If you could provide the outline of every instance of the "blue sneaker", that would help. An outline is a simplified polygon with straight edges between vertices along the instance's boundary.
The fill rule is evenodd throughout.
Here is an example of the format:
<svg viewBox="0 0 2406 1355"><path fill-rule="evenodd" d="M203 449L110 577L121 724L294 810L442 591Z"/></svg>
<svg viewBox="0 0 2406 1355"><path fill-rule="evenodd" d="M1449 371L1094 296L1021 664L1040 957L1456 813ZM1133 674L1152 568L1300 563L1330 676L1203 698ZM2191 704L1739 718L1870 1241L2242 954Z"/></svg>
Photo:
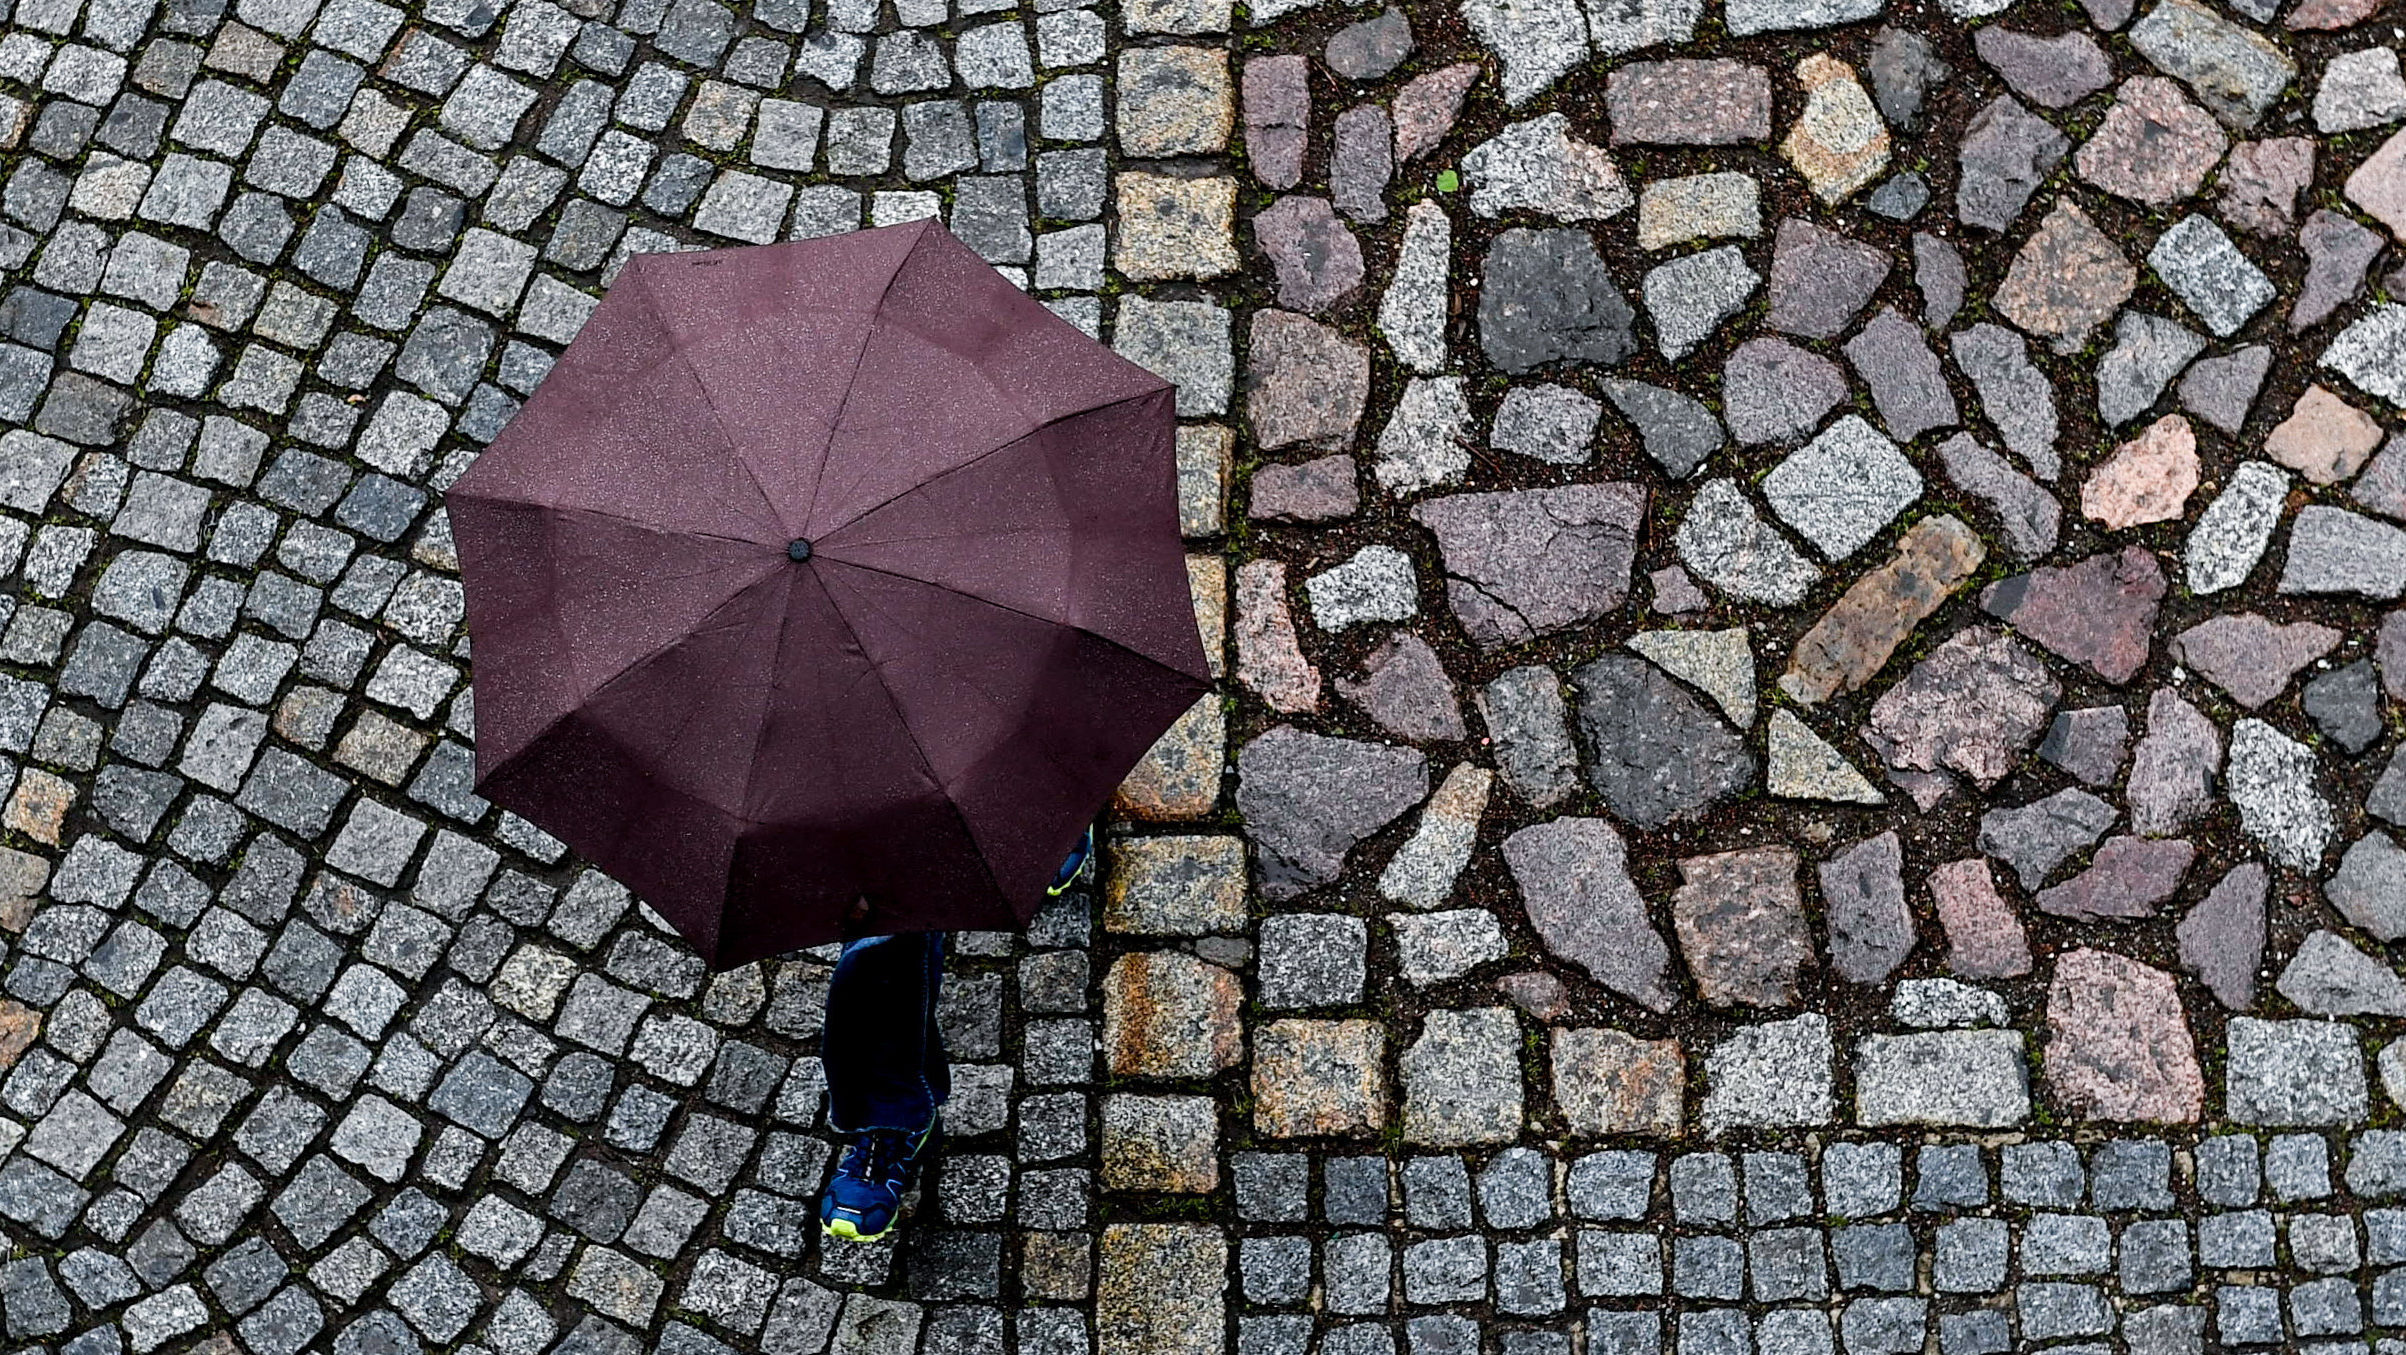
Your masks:
<svg viewBox="0 0 2406 1355"><path fill-rule="evenodd" d="M933 1123L917 1133L888 1129L870 1130L851 1136L822 1199L820 1212L823 1230L828 1237L871 1242L885 1236L897 1222L904 1196L912 1189L925 1165L934 1159L941 1136Z"/></svg>
<svg viewBox="0 0 2406 1355"><path fill-rule="evenodd" d="M1048 896L1059 896L1072 886L1085 872L1093 856L1095 843L1093 829L1089 826L1062 866L1047 891Z"/></svg>

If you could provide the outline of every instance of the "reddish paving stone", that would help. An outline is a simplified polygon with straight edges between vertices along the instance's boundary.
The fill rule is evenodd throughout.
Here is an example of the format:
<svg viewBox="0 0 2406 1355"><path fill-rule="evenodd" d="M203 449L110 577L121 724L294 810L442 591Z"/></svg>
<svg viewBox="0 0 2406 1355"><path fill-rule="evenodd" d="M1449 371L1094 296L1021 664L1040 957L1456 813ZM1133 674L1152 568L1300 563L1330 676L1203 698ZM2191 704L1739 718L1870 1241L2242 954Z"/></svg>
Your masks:
<svg viewBox="0 0 2406 1355"><path fill-rule="evenodd" d="M1248 58L1241 77L1245 147L1249 164L1262 183L1275 190L1291 189L1301 180L1309 133L1310 107L1307 59L1299 55Z"/></svg>
<svg viewBox="0 0 2406 1355"><path fill-rule="evenodd" d="M1900 644L1980 567L1986 549L1970 529L1952 516L1938 515L1919 521L1900 538L1896 555L1858 580L1798 642L1780 687L1796 700L1811 705L1860 687L1877 675Z"/></svg>
<svg viewBox="0 0 2406 1355"><path fill-rule="evenodd" d="M2229 144L2219 124L2205 110L2188 100L2172 80L2144 75L2127 81L2095 132L2073 158L2082 178L2108 192L2152 206L2165 206L2197 193Z"/></svg>
<svg viewBox="0 0 2406 1355"><path fill-rule="evenodd" d="M1362 250L1351 230L1338 218L1326 199L1305 195L1284 196L1255 216L1253 226L1256 242L1271 262L1277 277L1279 305L1293 310L1320 313L1358 291L1365 276Z"/></svg>
<svg viewBox="0 0 2406 1355"><path fill-rule="evenodd" d="M2253 1006L2256 976L2265 949L2268 872L2260 862L2245 862L2229 871L2186 915L2175 929L2182 966L2203 983L2228 1010L2243 1011Z"/></svg>
<svg viewBox="0 0 2406 1355"><path fill-rule="evenodd" d="M1671 906L1682 955L1701 996L1713 1006L1795 1006L1800 973L1813 954L1797 877L1799 856L1792 848L1765 847L1687 858L1678 863L1684 881L1674 894Z"/></svg>
<svg viewBox="0 0 2406 1355"><path fill-rule="evenodd" d="M1369 655L1361 681L1337 678L1334 685L1339 695L1363 709L1389 733L1413 741L1455 741L1467 736L1457 693L1438 656L1421 635L1399 630Z"/></svg>
<svg viewBox="0 0 2406 1355"><path fill-rule="evenodd" d="M1675 1136L1683 1130L1686 1071L1684 1052L1677 1038L1647 1040L1610 1028L1564 1028L1550 1033L1549 1048L1554 1099L1574 1137L1598 1137L1617 1134Z"/></svg>
<svg viewBox="0 0 2406 1355"><path fill-rule="evenodd" d="M1398 93L1391 108L1395 131L1395 161L1399 166L1437 147L1453 129L1466 95L1484 69L1476 62L1463 62L1412 78Z"/></svg>
<svg viewBox="0 0 2406 1355"><path fill-rule="evenodd" d="M1953 973L1969 979L2013 978L2031 972L2032 958L2025 931L2010 905L1998 893L1988 861L1980 857L1943 864L1932 871L1927 881L1949 945L1946 967Z"/></svg>
<svg viewBox="0 0 2406 1355"><path fill-rule="evenodd" d="M1236 571L1234 592L1235 612L1236 677L1275 710L1291 715L1317 709L1322 689L1321 673L1302 654L1287 598L1287 568L1281 561L1259 559L1247 562Z"/></svg>
<svg viewBox="0 0 2406 1355"><path fill-rule="evenodd" d="M2181 1123L2197 1121L2203 1106L2203 1081L2187 1021L2173 976L2126 957L2090 948L2060 956L2048 994L2047 1016L2049 1039L2042 1064L2046 1088L2065 1111L2084 1119L2126 1122Z"/></svg>
<svg viewBox="0 0 2406 1355"><path fill-rule="evenodd" d="M2406 241L2406 130L2392 136L2351 174L2343 188L2349 200L2380 221L2401 241Z"/></svg>
<svg viewBox="0 0 2406 1355"><path fill-rule="evenodd" d="M2285 234L2294 222L2298 196L2312 183L2315 154L2314 142L2302 136L2240 142L2231 151L2224 165L2219 212L2228 223L2255 234L2269 236Z"/></svg>
<svg viewBox="0 0 2406 1355"><path fill-rule="evenodd" d="M2036 899L2042 912L2084 921L2108 918L2132 919L2151 917L2162 902L2172 896L2195 858L2195 848L2186 841L2117 836L2100 845L2089 867L2063 883L2040 892Z"/></svg>
<svg viewBox="0 0 2406 1355"><path fill-rule="evenodd" d="M1604 819L1565 817L1521 829L1505 840L1502 851L1531 923L1540 939L1553 954L1586 970L1595 981L1657 1012L1669 1010L1680 998L1668 980L1671 950L1649 920L1647 908L1628 872L1626 847L1619 833Z"/></svg>
<svg viewBox="0 0 2406 1355"><path fill-rule="evenodd" d="M2380 10L2384 0L2302 0L2283 21L2291 30L2344 30L2364 21Z"/></svg>
<svg viewBox="0 0 2406 1355"><path fill-rule="evenodd" d="M2210 808L2223 755L2221 735L2213 722L2169 687L2155 691L2148 709L2147 729L2134 750L2125 793L2134 830L2142 834L2160 836L2172 834Z"/></svg>
<svg viewBox="0 0 2406 1355"><path fill-rule="evenodd" d="M1991 24L1974 31L1974 49L2018 94L2043 107L2060 109L2071 106L2112 82L2112 61L2094 39L2079 31L2043 37Z"/></svg>
<svg viewBox="0 0 2406 1355"><path fill-rule="evenodd" d="M2139 273L2126 257L2068 195L2059 200L2019 252L1992 300L1998 313L2032 335L2052 341L2059 352L2076 350L2093 330L2110 318L2135 290Z"/></svg>
<svg viewBox="0 0 2406 1355"><path fill-rule="evenodd" d="M1350 455L1338 454L1295 464L1266 464L1254 471L1249 484L1248 515L1253 519L1305 523L1332 521L1350 517L1360 509L1360 494L1356 463Z"/></svg>
<svg viewBox="0 0 2406 1355"><path fill-rule="evenodd" d="M2213 617L2184 631L2171 642L2174 658L2212 681L2246 709L2258 709L2284 691L2298 672L2336 647L2342 637L2339 631L2315 622L2275 623L2253 612Z"/></svg>
<svg viewBox="0 0 2406 1355"><path fill-rule="evenodd" d="M1616 68L1607 76L1606 97L1614 144L1720 145L1768 140L1772 130L1772 95L1770 75L1764 68L1732 59L1636 62Z"/></svg>
<svg viewBox="0 0 2406 1355"><path fill-rule="evenodd" d="M1257 443L1264 451L1297 444L1344 445L1352 440L1368 397L1370 368L1368 351L1330 328L1301 315L1275 310L1258 312L1252 319L1248 342L1253 388L1247 401Z"/></svg>
<svg viewBox="0 0 2406 1355"><path fill-rule="evenodd" d="M2265 454L2317 484L2334 484L2354 477L2381 442L2383 433L2380 423L2319 384L2309 386L2297 400L2288 418L2270 432L2265 443Z"/></svg>
<svg viewBox="0 0 2406 1355"><path fill-rule="evenodd" d="M2061 695L2061 687L2039 659L2010 636L1994 628L1973 625L1948 638L1875 703L1864 737L1896 771L1962 774L1984 789L2001 779L2037 739Z"/></svg>
<svg viewBox="0 0 2406 1355"><path fill-rule="evenodd" d="M1125 954L1114 963L1104 982L1104 1052L1109 1069L1115 1076L1149 1078L1206 1078L1236 1064L1243 1055L1242 984L1232 971L1178 951Z"/></svg>
<svg viewBox="0 0 2406 1355"><path fill-rule="evenodd" d="M2193 428L2184 416L2168 413L2120 448L2093 471L2081 490L2082 514L2111 530L2180 518L2198 485L2200 468Z"/></svg>
<svg viewBox="0 0 2406 1355"><path fill-rule="evenodd" d="M2045 567L1992 584L1982 595L1983 609L2013 625L2017 631L2069 661L2079 663L2110 683L2126 683L2147 663L2155 615L2168 587L2165 575L2153 554L2136 545L2115 553L2101 553L2065 567Z"/></svg>

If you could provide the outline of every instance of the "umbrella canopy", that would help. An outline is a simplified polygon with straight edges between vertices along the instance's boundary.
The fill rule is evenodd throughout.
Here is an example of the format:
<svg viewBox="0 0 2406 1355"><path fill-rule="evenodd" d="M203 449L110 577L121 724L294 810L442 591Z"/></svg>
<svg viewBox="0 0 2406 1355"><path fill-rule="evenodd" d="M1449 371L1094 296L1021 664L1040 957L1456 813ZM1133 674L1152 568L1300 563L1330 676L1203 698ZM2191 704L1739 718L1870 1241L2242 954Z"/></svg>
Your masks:
<svg viewBox="0 0 2406 1355"><path fill-rule="evenodd" d="M717 968L858 933L1013 926L1028 920L1060 863L1128 770L1209 685L1177 526L1172 388L1051 315L931 221L806 242L633 258L525 408L446 495L462 569L474 658L478 792L554 834L658 908Z"/></svg>

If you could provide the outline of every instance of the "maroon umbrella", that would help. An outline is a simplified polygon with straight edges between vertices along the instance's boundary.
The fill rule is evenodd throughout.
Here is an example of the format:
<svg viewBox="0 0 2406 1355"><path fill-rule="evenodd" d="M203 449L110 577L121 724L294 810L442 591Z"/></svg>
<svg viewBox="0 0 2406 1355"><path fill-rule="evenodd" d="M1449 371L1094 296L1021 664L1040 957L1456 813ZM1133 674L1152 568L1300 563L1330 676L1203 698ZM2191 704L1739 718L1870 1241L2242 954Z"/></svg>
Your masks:
<svg viewBox="0 0 2406 1355"><path fill-rule="evenodd" d="M463 571L474 651L478 792L547 830L636 890L719 968L848 934L1009 926L1025 921L1085 826L1149 745L1208 687L1176 521L1172 388L1051 315L930 221L808 242L634 258L523 411L446 495Z"/></svg>

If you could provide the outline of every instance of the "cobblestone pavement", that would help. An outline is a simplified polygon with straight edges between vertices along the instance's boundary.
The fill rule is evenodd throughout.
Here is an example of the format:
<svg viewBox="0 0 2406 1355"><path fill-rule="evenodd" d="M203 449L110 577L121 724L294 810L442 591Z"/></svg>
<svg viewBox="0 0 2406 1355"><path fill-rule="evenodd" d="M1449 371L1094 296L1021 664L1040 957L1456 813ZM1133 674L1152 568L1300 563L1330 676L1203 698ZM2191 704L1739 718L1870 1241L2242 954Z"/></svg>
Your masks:
<svg viewBox="0 0 2406 1355"><path fill-rule="evenodd" d="M2389 948L2406 936L2406 721L2406 304L2406 83L2382 0L1462 0L1374 12L1305 0L958 0L426 0L0 0L0 790L1 1321L13 1348L60 1352L1040 1352L1044 1355L1873 1355L2367 1348L2406 1310L2406 993ZM1072 895L1023 934L961 937L942 1018L959 1064L947 1155L900 1245L823 1245L810 1219L829 1158L814 1049L826 952L711 976L640 902L471 790L467 638L441 491L509 419L630 253L798 238L933 214L1070 320L1179 383L1181 503L1203 629L1227 675L1123 788L1095 897Z"/></svg>

